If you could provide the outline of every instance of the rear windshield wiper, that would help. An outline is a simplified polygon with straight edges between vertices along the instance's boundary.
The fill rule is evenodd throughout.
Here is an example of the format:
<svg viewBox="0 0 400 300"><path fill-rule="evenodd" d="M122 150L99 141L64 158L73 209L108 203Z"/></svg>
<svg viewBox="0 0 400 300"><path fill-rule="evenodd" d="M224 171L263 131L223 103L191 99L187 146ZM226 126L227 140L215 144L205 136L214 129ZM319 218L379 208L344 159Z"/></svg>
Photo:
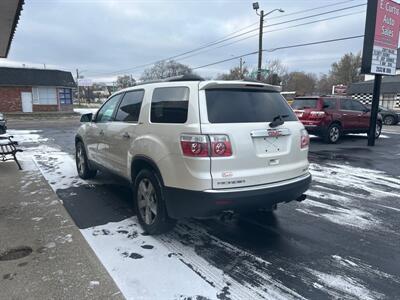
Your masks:
<svg viewBox="0 0 400 300"><path fill-rule="evenodd" d="M289 117L289 115L279 115L275 117L274 117L272 121L269 125L269 127L274 128L276 127L284 124L284 120L282 119Z"/></svg>

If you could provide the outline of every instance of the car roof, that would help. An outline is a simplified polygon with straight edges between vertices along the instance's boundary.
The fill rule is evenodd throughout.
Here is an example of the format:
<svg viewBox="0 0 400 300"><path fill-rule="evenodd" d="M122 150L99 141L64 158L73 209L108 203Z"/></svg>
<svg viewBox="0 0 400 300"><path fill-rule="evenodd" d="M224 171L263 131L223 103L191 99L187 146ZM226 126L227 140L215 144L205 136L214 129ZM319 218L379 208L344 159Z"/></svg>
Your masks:
<svg viewBox="0 0 400 300"><path fill-rule="evenodd" d="M145 87L150 87L159 86L163 87L168 86L169 83L173 83L190 84L194 82L199 82L199 89L204 90L204 89L233 88L249 88L268 91L279 92L281 91L281 87L263 83L258 81L246 80L206 80L194 79L192 80L169 80L151 81L140 83L134 86L123 89L113 94L114 95L125 92L133 90L141 89Z"/></svg>

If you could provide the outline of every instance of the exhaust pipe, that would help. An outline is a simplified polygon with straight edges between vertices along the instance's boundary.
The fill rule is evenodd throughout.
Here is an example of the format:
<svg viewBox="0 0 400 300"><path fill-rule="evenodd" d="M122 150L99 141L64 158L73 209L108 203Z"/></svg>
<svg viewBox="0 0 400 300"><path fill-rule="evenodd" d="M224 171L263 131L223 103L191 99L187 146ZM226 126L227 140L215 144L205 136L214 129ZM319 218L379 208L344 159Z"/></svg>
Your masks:
<svg viewBox="0 0 400 300"><path fill-rule="evenodd" d="M307 196L306 194L303 194L297 198L296 201L301 202L305 200L306 200Z"/></svg>

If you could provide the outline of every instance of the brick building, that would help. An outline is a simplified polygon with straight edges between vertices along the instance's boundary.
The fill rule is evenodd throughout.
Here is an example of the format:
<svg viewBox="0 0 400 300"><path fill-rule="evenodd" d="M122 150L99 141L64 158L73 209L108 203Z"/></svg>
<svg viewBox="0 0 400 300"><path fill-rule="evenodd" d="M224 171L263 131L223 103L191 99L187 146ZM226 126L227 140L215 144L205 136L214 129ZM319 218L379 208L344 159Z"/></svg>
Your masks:
<svg viewBox="0 0 400 300"><path fill-rule="evenodd" d="M0 112L23 112L56 111L73 111L73 90L75 87L75 82L70 72L57 70L39 69L0 67Z"/></svg>

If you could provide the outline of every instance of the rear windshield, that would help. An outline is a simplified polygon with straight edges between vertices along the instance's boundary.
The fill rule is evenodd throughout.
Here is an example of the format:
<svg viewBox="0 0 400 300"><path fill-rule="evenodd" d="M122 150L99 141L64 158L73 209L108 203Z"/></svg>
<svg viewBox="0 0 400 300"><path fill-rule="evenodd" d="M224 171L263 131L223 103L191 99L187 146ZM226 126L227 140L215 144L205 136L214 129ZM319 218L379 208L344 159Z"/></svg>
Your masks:
<svg viewBox="0 0 400 300"><path fill-rule="evenodd" d="M275 117L281 116L286 121L296 121L297 119L284 98L278 92L262 91L251 89L208 89L206 92L206 99L209 123L235 123L258 122L272 122Z"/></svg>
<svg viewBox="0 0 400 300"><path fill-rule="evenodd" d="M317 108L318 99L295 99L293 103L291 105L293 109L302 109L313 108Z"/></svg>

